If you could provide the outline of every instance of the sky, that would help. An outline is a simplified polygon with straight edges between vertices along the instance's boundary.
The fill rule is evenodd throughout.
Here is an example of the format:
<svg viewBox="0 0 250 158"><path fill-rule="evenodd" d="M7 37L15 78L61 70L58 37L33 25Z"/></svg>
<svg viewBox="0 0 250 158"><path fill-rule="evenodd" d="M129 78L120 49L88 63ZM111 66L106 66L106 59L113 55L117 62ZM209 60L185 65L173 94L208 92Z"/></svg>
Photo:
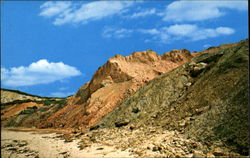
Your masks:
<svg viewBox="0 0 250 158"><path fill-rule="evenodd" d="M248 2L243 0L239 1L208 1L198 0L196 1L7 1L1 2L1 88L14 89L41 96L60 97L64 97L74 94L82 85L91 80L92 76L99 67L106 63L109 58L117 54L129 55L136 51L142 51L151 49L160 55L173 49L187 49L192 52L206 49L212 46L216 46L226 43L234 43L244 39L248 38Z"/></svg>

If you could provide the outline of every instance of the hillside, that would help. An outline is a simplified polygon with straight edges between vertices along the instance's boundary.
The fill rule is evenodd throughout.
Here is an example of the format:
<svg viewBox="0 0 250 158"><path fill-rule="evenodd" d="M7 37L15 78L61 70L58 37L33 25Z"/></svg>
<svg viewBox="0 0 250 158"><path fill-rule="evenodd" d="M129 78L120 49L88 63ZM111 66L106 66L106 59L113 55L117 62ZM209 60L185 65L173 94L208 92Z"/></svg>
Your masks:
<svg viewBox="0 0 250 158"><path fill-rule="evenodd" d="M41 97L39 96L37 96L25 93L20 91L14 90L5 89L1 89L1 104L10 103L16 100L29 100L27 99L34 100L41 100Z"/></svg>
<svg viewBox="0 0 250 158"><path fill-rule="evenodd" d="M37 125L41 122L45 121L46 117L47 116L51 116L63 106L67 103L65 98L59 98L43 97L30 94L15 90L3 89L1 89L1 126L14 126L33 127L37 127Z"/></svg>
<svg viewBox="0 0 250 158"><path fill-rule="evenodd" d="M244 155L248 155L249 144L248 125L248 65L249 59L248 40L239 42L239 44L230 48L225 48L213 53L205 53L192 59L187 63L149 82L132 96L124 101L121 105L109 114L99 125L106 128L125 126L136 128L160 127L166 130L176 130L181 133L187 138L195 138L195 140L207 146L207 149L203 148L205 153L218 147L223 148L225 153L231 151Z"/></svg>

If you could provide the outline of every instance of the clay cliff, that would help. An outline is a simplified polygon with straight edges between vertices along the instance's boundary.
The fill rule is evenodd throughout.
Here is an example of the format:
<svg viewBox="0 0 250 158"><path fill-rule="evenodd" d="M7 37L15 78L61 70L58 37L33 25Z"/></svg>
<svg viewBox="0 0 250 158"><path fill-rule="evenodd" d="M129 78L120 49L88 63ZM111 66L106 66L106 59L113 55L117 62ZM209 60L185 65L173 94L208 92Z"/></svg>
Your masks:
<svg viewBox="0 0 250 158"><path fill-rule="evenodd" d="M159 55L155 52L151 50L140 52L135 52L131 55L127 56L116 55L108 60L103 66L99 68L93 76L92 80L81 87L74 97L69 98L68 105L49 118L47 123L52 124L56 127L84 127L88 126L90 127L95 125L105 116L114 109L126 98L133 94L146 83L162 74L172 70L182 64L188 61L193 57L189 51L185 49L180 50L173 50L162 55Z"/></svg>

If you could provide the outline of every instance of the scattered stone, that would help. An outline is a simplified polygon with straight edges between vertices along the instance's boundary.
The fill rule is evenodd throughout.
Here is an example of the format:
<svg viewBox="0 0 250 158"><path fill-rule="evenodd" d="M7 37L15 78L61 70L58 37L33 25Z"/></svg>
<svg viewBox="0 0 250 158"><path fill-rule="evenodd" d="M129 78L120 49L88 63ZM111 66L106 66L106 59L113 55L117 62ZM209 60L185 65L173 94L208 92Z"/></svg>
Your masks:
<svg viewBox="0 0 250 158"><path fill-rule="evenodd" d="M101 148L97 148L96 150L103 150L105 148L99 147Z"/></svg>
<svg viewBox="0 0 250 158"><path fill-rule="evenodd" d="M69 153L67 151L59 153L59 154L63 154L62 155Z"/></svg>
<svg viewBox="0 0 250 158"><path fill-rule="evenodd" d="M156 152L157 151L161 151L163 149L159 146L154 146L152 149L152 151Z"/></svg>
<svg viewBox="0 0 250 158"><path fill-rule="evenodd" d="M67 143L74 141L71 139L65 139L64 142Z"/></svg>
<svg viewBox="0 0 250 158"><path fill-rule="evenodd" d="M134 130L136 127L133 125L132 124L129 128L130 130Z"/></svg>
<svg viewBox="0 0 250 158"><path fill-rule="evenodd" d="M128 120L125 120L121 121L115 122L115 125L116 127L120 127L128 125L130 121Z"/></svg>
<svg viewBox="0 0 250 158"><path fill-rule="evenodd" d="M78 133L74 136L77 138L85 134L82 132Z"/></svg>
<svg viewBox="0 0 250 158"><path fill-rule="evenodd" d="M206 156L208 158L215 158L215 156L211 153L207 153Z"/></svg>
<svg viewBox="0 0 250 158"><path fill-rule="evenodd" d="M192 83L190 82L189 82L184 85L188 87L192 85Z"/></svg>
<svg viewBox="0 0 250 158"><path fill-rule="evenodd" d="M75 130L71 132L73 133L71 134L77 134L77 131Z"/></svg>
<svg viewBox="0 0 250 158"><path fill-rule="evenodd" d="M205 153L204 155L203 152L199 151L194 151L193 156L193 158L198 158L205 157Z"/></svg>
<svg viewBox="0 0 250 158"><path fill-rule="evenodd" d="M179 124L179 126L184 127L186 124L186 120L181 120Z"/></svg>
<svg viewBox="0 0 250 158"><path fill-rule="evenodd" d="M21 147L26 146L28 143L24 141L17 144L19 145L17 146Z"/></svg>
<svg viewBox="0 0 250 158"><path fill-rule="evenodd" d="M188 154L183 157L187 158L192 158L193 156L193 154Z"/></svg>
<svg viewBox="0 0 250 158"><path fill-rule="evenodd" d="M7 150L16 151L17 151L17 148L13 147L9 147L11 148L7 148Z"/></svg>
<svg viewBox="0 0 250 158"><path fill-rule="evenodd" d="M132 111L134 113L138 113L140 111L139 108L133 108Z"/></svg>
<svg viewBox="0 0 250 158"><path fill-rule="evenodd" d="M90 131L95 130L96 130L101 126L98 125L90 127Z"/></svg>
<svg viewBox="0 0 250 158"><path fill-rule="evenodd" d="M197 64L193 61L189 63L189 66L193 66Z"/></svg>
<svg viewBox="0 0 250 158"><path fill-rule="evenodd" d="M215 148L213 152L214 155L217 156L225 156L225 155L224 151L220 148Z"/></svg>
<svg viewBox="0 0 250 158"><path fill-rule="evenodd" d="M13 145L11 144L6 144L5 147L13 147Z"/></svg>
<svg viewBox="0 0 250 158"><path fill-rule="evenodd" d="M175 156L175 158L182 158L183 156L181 154L177 153Z"/></svg>
<svg viewBox="0 0 250 158"><path fill-rule="evenodd" d="M195 64L193 68L190 72L192 77L197 77L207 66L207 64L202 62L201 63Z"/></svg>

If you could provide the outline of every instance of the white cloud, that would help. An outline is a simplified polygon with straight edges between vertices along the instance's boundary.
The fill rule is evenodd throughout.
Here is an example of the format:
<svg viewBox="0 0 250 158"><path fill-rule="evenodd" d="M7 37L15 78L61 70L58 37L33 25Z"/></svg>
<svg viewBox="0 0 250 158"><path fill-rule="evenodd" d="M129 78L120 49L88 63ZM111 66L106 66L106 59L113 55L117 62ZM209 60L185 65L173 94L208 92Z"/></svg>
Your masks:
<svg viewBox="0 0 250 158"><path fill-rule="evenodd" d="M74 92L54 92L50 93L50 96L55 97L66 97L70 96L74 94Z"/></svg>
<svg viewBox="0 0 250 158"><path fill-rule="evenodd" d="M217 29L216 27L216 32L222 34L226 35L230 35L230 34L234 33L234 30L230 28L224 27L218 27Z"/></svg>
<svg viewBox="0 0 250 158"><path fill-rule="evenodd" d="M36 62L32 63L27 67L23 66L10 68L11 69L1 68L1 81L3 85L8 86L16 87L23 86L28 86L40 84L45 84L54 82L69 78L75 76L81 75L81 72L74 67L67 65L62 62L54 63L53 62L49 63L47 60L43 59Z"/></svg>
<svg viewBox="0 0 250 158"><path fill-rule="evenodd" d="M225 9L232 9L240 11L246 11L248 8L248 2L246 1L186 1L182 0L184 1L175 1L168 5L163 13L160 14L163 16L163 21L174 21L178 22L187 21L198 21L210 19L220 17L226 14L226 11L221 9L227 8Z"/></svg>
<svg viewBox="0 0 250 158"><path fill-rule="evenodd" d="M72 4L70 3L72 2L65 2L57 1L59 2L54 2L48 1L50 2L45 2L44 4L40 6L41 10L40 14L41 16L50 17L60 14L61 14L68 10Z"/></svg>
<svg viewBox="0 0 250 158"><path fill-rule="evenodd" d="M212 29L214 28L200 28L196 25L186 24L177 24L166 27L163 27L158 29L154 28L155 29L147 29L149 30L144 29L143 31L140 31L141 33L148 34L153 36L151 40L147 39L146 42L153 41L155 41L163 43L168 43L175 40L180 40L182 39L188 41L195 41L202 40L204 39L217 37L223 35L230 35L234 33L235 32L234 29L227 27L219 27ZM152 34L152 30L154 30L153 32Z"/></svg>
<svg viewBox="0 0 250 158"><path fill-rule="evenodd" d="M155 29L138 29L138 31L142 33L147 34L155 35L160 33L160 31L154 28Z"/></svg>
<svg viewBox="0 0 250 158"><path fill-rule="evenodd" d="M166 31L170 34L183 36L190 35L188 34L192 33L197 30L197 26L195 25L183 24L181 25L173 25L167 28L166 27Z"/></svg>
<svg viewBox="0 0 250 158"><path fill-rule="evenodd" d="M131 36L131 35L134 31L130 29L118 28L120 29L114 28L110 28L112 27L106 28L108 27L104 28L102 35L104 38L114 38L118 39L125 38Z"/></svg>
<svg viewBox="0 0 250 158"><path fill-rule="evenodd" d="M146 39L145 42L147 43L152 41L162 43L169 43L172 41L178 40L193 41L203 40L204 39L217 37L223 35L230 35L234 33L235 31L234 29L227 27L207 28L201 28L194 24L174 24L176 25L171 25L167 27L148 29L140 29L134 30L122 28L105 28L103 32L103 37L106 38L114 38L118 39L130 37L133 33L137 33L146 34L151 36L151 39Z"/></svg>
<svg viewBox="0 0 250 158"><path fill-rule="evenodd" d="M116 15L122 14L130 6L135 3L131 1L95 1L93 2L85 3L80 5L80 7L76 4L70 3L64 4L67 2L60 2L58 5L58 2L50 2L48 5L48 2L44 3L41 7L42 10L40 14L41 16L50 17L54 16L54 20L53 24L56 25L61 25L69 23L76 24L80 23L85 24L89 22L90 21L98 20Z"/></svg>
<svg viewBox="0 0 250 158"><path fill-rule="evenodd" d="M152 15L156 14L156 9L154 8L146 10L140 12L134 13L130 16L127 16L132 19L136 18L143 17L150 15Z"/></svg>

